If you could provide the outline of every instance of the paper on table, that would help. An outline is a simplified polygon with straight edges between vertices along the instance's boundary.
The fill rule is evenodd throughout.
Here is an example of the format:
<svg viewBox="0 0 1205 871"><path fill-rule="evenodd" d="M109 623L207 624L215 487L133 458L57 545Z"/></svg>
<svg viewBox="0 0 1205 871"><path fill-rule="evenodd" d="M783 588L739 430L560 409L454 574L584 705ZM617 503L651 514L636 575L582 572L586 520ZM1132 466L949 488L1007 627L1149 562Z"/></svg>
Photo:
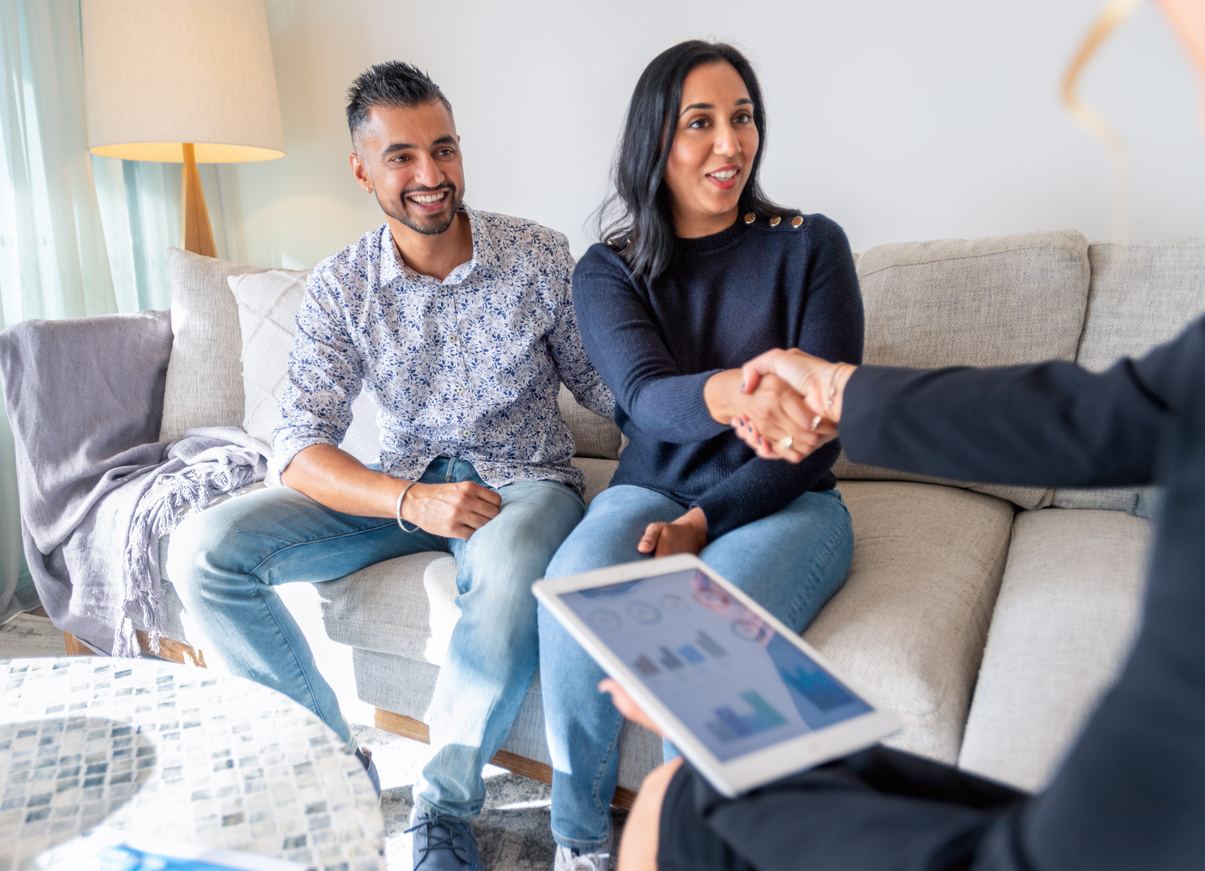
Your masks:
<svg viewBox="0 0 1205 871"><path fill-rule="evenodd" d="M35 867L41 871L231 871L309 871L306 865L288 860L224 848L211 847L184 841L166 840L102 827L44 853L35 860Z"/></svg>

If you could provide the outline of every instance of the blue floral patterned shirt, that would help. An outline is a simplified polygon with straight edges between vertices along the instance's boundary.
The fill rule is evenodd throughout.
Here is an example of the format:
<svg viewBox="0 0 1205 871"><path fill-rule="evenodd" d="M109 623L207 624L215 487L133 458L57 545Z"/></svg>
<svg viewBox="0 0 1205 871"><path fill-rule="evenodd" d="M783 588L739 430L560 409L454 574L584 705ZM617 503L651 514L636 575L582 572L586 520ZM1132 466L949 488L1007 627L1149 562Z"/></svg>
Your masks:
<svg viewBox="0 0 1205 871"><path fill-rule="evenodd" d="M387 223L316 266L297 317L297 333L289 364L289 380L281 400L282 423L274 430L273 482L300 450L315 444L339 445L352 420L351 403L363 387L375 399L381 433L381 469L397 478L415 480L437 456L469 460L486 483L495 487L520 480L557 480L583 493L584 477L568 463L575 446L556 404L561 381L584 406L601 415L613 416L613 399L590 363L581 343L570 290L574 263L565 237L532 221L465 208L473 238L473 257L441 281L413 271L399 261Z"/></svg>

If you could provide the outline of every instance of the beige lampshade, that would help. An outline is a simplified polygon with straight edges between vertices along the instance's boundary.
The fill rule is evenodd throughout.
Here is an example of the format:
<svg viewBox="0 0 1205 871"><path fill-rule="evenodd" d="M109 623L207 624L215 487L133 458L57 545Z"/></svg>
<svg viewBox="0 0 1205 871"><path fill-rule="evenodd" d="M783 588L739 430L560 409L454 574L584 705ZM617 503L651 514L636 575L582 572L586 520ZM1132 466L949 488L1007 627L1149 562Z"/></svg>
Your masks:
<svg viewBox="0 0 1205 871"><path fill-rule="evenodd" d="M263 0L82 0L83 46L89 151L97 155L135 160L183 162L183 143L195 143L195 159L199 164L267 160L285 156L284 139L266 16Z"/></svg>

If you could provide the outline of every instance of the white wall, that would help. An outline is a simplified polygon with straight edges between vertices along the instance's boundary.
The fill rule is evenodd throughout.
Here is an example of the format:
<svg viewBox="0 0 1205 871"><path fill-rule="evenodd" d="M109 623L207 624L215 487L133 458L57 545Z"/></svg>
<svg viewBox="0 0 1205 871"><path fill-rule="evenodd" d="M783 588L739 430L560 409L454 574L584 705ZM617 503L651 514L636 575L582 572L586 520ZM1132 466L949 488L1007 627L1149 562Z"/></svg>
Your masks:
<svg viewBox="0 0 1205 871"><path fill-rule="evenodd" d="M1114 180L1107 152L1063 114L1056 95L1064 66L1104 0L1015 0L989 3L964 0L747 0L741 4L714 0L615 0L605 3L541 0L498 3L485 0L266 0L289 156L279 161L219 168L228 256L251 264L310 267L383 220L374 200L356 187L347 164L348 138L343 112L345 88L370 63L397 58L427 69L453 102L465 157L467 200L474 207L532 217L567 234L577 255L592 241L585 222L606 191L608 169L628 97L641 69L657 52L685 38L712 37L734 42L750 56L763 79L770 129L763 181L771 197L802 210L824 212L844 226L856 251L889 241L1074 228L1097 240L1111 235ZM1199 94L1188 63L1159 13L1149 4L1139 10L1095 60L1084 80L1083 94L1123 135L1132 152L1135 185L1131 238L1205 235L1205 146L1198 115Z"/></svg>

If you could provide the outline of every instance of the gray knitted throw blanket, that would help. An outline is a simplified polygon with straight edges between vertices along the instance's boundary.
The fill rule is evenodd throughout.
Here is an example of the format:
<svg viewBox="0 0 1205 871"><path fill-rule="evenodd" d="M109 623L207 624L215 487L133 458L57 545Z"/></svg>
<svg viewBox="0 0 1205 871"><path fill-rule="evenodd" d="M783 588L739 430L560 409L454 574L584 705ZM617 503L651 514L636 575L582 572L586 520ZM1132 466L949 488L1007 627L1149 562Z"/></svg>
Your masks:
<svg viewBox="0 0 1205 871"><path fill-rule="evenodd" d="M0 332L0 372L16 462L24 553L42 604L56 625L101 652L138 655L135 619L147 632L151 646L157 646L161 632L158 538L172 530L188 508L202 509L223 494L264 477L269 448L237 427L193 429L177 442L158 441L173 337L169 312L144 312L53 321L28 320Z"/></svg>

